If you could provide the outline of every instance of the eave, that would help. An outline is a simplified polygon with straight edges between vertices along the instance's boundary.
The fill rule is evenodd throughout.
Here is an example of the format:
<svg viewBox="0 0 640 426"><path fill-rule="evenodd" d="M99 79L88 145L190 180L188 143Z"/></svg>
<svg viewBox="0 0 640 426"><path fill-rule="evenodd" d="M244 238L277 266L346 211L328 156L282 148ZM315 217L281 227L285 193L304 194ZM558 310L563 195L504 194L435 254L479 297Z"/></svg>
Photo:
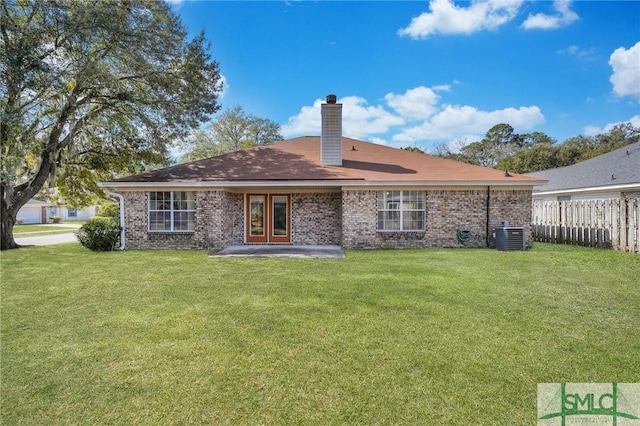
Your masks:
<svg viewBox="0 0 640 426"><path fill-rule="evenodd" d="M160 182L102 182L98 185L103 188L136 189L159 188L254 188L258 187L269 188L337 188L348 187L352 188L395 187L485 187L489 186L512 187L531 187L545 184L547 181L512 180L514 181L500 180L466 181L453 180L443 181L416 181L412 180L402 181L376 181L354 180L257 180L253 181L223 180L219 181L182 181Z"/></svg>
<svg viewBox="0 0 640 426"><path fill-rule="evenodd" d="M561 195L593 193L613 192L622 191L636 191L640 190L640 183L629 183L631 184L612 185L596 187L577 188L567 189L563 189L543 191L534 191L534 196Z"/></svg>

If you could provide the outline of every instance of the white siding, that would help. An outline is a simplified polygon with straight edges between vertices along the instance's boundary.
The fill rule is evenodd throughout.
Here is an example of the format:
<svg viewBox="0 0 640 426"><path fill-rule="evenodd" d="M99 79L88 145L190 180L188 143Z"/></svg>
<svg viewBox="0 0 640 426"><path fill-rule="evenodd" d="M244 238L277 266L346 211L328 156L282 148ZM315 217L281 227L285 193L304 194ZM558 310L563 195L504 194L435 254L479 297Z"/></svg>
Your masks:
<svg viewBox="0 0 640 426"><path fill-rule="evenodd" d="M18 211L17 218L18 220L22 219L24 224L38 224L42 223L42 214L41 210L42 210L40 206L24 206Z"/></svg>
<svg viewBox="0 0 640 426"><path fill-rule="evenodd" d="M321 109L322 120L321 141L321 164L327 166L342 166L342 104L322 104Z"/></svg>

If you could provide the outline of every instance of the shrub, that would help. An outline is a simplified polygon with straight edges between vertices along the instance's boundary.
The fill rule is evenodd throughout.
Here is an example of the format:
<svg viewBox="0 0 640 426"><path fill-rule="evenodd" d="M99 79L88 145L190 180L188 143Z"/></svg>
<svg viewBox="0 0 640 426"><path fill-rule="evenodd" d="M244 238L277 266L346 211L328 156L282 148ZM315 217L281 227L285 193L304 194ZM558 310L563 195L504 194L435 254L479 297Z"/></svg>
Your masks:
<svg viewBox="0 0 640 426"><path fill-rule="evenodd" d="M76 234L78 239L82 245L94 251L110 251L114 249L120 235L121 228L117 221L111 218L102 218L94 217L82 226Z"/></svg>
<svg viewBox="0 0 640 426"><path fill-rule="evenodd" d="M16 221L16 225L20 225L24 224L25 220L24 218L20 217L18 217Z"/></svg>
<svg viewBox="0 0 640 426"><path fill-rule="evenodd" d="M53 215L49 217L49 222L54 224L61 223L61 219L60 216L54 215Z"/></svg>
<svg viewBox="0 0 640 426"><path fill-rule="evenodd" d="M103 217L107 217L112 218L118 220L119 218L119 203L105 203L101 205L96 213L96 216Z"/></svg>

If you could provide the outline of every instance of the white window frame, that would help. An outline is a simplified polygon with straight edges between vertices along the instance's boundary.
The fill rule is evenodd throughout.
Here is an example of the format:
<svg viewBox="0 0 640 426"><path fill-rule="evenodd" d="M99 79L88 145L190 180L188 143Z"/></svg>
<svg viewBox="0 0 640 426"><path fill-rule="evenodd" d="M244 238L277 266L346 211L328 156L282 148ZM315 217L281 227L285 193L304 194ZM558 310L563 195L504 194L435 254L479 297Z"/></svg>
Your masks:
<svg viewBox="0 0 640 426"><path fill-rule="evenodd" d="M67 217L70 218L77 218L78 216L78 210L79 209L70 207L68 208L67 209Z"/></svg>
<svg viewBox="0 0 640 426"><path fill-rule="evenodd" d="M426 199L424 191L414 190L386 190L377 192L377 218L377 232L424 232L426 229ZM399 216L399 229L387 229L384 225L380 228L380 221L379 217L381 212L398 212ZM404 218L405 212L422 212L422 216L421 227L416 229L404 229ZM422 205L422 209L408 209L404 207L404 202L405 195L409 197L409 193L416 193L420 196L420 200ZM400 199L387 201L387 193L399 192ZM380 208L380 199L386 208ZM384 218L382 222L386 225L386 221ZM397 207L395 208L387 208L389 207Z"/></svg>
<svg viewBox="0 0 640 426"><path fill-rule="evenodd" d="M195 233L195 203L196 199L195 192L191 191L150 191L148 194L148 231L152 233ZM151 217L152 213L169 213L169 221L170 229L151 229L152 225ZM152 209L152 193L169 193L169 209ZM193 213L192 229L175 229L176 225L176 213ZM191 194L192 196L191 200L187 200L187 206L191 201L193 208L182 209L174 207L178 193Z"/></svg>

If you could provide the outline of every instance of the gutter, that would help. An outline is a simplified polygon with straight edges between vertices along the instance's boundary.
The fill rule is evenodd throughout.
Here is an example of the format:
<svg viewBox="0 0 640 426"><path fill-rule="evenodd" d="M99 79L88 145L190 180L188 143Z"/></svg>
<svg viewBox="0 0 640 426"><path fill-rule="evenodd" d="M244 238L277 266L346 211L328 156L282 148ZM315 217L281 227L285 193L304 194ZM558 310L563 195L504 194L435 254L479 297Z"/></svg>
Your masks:
<svg viewBox="0 0 640 426"><path fill-rule="evenodd" d="M640 189L640 183L630 183L628 184L588 187L568 189L543 190L541 191L533 191L534 196L556 195L569 194L577 194L595 192L593 193L601 192L622 191L629 190L634 191Z"/></svg>
<svg viewBox="0 0 640 426"><path fill-rule="evenodd" d="M338 188L349 187L362 187L366 188L391 187L441 187L445 186L460 187L467 187L471 186L478 187L494 186L515 187L531 187L543 185L547 182L543 180L495 180L463 181L457 180L429 181L375 181L353 180L323 180L257 180L235 181L180 181L158 182L102 182L98 185L103 188L117 188L121 190L147 188L240 188L252 187L279 188L321 187L325 188L334 187Z"/></svg>
<svg viewBox="0 0 640 426"><path fill-rule="evenodd" d="M106 193L109 197L113 198L117 198L119 201L120 225L121 229L120 238L120 250L125 250L125 227L124 204L124 197L120 194L111 192L107 190Z"/></svg>

